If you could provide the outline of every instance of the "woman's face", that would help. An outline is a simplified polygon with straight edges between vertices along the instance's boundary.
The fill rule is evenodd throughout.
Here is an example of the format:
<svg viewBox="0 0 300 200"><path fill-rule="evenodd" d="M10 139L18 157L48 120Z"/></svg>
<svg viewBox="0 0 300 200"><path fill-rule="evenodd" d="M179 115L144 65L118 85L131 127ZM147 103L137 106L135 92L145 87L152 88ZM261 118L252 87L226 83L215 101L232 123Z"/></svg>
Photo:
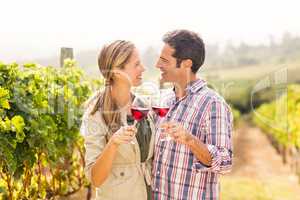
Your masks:
<svg viewBox="0 0 300 200"><path fill-rule="evenodd" d="M134 87L141 85L142 81L142 74L145 70L145 69L140 60L140 57L138 52L136 48L135 48L128 62L121 71L125 75L131 84L131 86L135 86Z"/></svg>

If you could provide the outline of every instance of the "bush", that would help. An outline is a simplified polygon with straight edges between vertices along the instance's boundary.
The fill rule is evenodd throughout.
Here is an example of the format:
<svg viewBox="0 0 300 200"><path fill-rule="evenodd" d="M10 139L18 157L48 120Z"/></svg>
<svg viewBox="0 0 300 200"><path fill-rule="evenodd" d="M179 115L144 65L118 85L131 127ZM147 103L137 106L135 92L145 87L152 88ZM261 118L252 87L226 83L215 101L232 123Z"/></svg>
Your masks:
<svg viewBox="0 0 300 200"><path fill-rule="evenodd" d="M63 68L45 67L34 64L26 64L22 67L15 63L9 64L0 63L0 199L44 199L49 199L59 195L64 196L72 194L88 184L84 176L83 169L84 159L83 138L80 136L79 129L81 122L82 110L81 105L90 96L92 91L95 87L99 87L100 82L95 83L90 82L79 68L74 61L68 60Z"/></svg>

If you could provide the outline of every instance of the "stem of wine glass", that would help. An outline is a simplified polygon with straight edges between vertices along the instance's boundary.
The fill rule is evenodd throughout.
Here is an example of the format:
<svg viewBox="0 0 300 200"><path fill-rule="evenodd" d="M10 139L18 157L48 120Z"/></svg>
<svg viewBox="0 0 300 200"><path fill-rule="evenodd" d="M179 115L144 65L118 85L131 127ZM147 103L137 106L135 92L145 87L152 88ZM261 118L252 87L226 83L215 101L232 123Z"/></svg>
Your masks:
<svg viewBox="0 0 300 200"><path fill-rule="evenodd" d="M164 141L171 141L172 139L172 137L168 135L165 135L165 137L159 140ZM161 134L165 129L166 128L159 127L160 133Z"/></svg>
<svg viewBox="0 0 300 200"><path fill-rule="evenodd" d="M137 123L137 122L138 121L134 120L133 124L134 128L135 126ZM131 140L129 143L133 145L135 145L135 142ZM128 127L128 122L127 125Z"/></svg>
<svg viewBox="0 0 300 200"><path fill-rule="evenodd" d="M133 126L136 127L137 121L138 120L134 120ZM135 142L131 141L130 140L130 144L135 145Z"/></svg>
<svg viewBox="0 0 300 200"><path fill-rule="evenodd" d="M159 140L163 141L171 141L173 139L168 135L163 138Z"/></svg>
<svg viewBox="0 0 300 200"><path fill-rule="evenodd" d="M137 121L138 120L134 120L133 122L133 126L136 127ZM129 143L134 145L136 143L133 141L129 141L131 142Z"/></svg>

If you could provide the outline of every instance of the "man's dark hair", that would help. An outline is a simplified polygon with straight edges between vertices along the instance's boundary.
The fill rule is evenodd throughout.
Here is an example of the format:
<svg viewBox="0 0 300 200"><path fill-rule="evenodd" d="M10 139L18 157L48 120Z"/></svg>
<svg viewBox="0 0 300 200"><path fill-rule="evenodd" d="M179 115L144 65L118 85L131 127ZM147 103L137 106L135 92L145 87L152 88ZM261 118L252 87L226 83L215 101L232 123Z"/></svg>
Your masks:
<svg viewBox="0 0 300 200"><path fill-rule="evenodd" d="M193 73L196 73L203 64L205 59L205 46L203 40L199 37L197 33L187 30L177 30L166 33L163 37L163 41L170 46L176 50L172 56L176 58L177 63L176 66L179 67L182 61L186 59L191 59L193 64L192 65L191 69Z"/></svg>

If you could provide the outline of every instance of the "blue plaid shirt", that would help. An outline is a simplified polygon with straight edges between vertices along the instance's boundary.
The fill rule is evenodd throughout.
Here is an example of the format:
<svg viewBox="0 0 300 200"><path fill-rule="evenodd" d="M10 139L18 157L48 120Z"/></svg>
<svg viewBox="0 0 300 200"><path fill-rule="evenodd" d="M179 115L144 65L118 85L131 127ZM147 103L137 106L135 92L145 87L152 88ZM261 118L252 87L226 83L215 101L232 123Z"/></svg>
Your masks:
<svg viewBox="0 0 300 200"><path fill-rule="evenodd" d="M175 94L168 97L172 104L166 118L159 118L156 123L157 127L164 121L174 121L182 124L185 129L195 136L206 145L212 157L212 165L208 167L201 163L186 145L179 144L172 141L162 141L159 129L157 129L155 137L155 150L153 168L152 174L153 178L152 184L154 200L163 200L167 199L174 200L194 200L198 199L211 200L219 199L219 174L227 172L232 168L232 132L233 122L231 110L222 97L208 87L205 81L199 79L187 85L186 92L186 96L178 100L175 99Z"/></svg>

